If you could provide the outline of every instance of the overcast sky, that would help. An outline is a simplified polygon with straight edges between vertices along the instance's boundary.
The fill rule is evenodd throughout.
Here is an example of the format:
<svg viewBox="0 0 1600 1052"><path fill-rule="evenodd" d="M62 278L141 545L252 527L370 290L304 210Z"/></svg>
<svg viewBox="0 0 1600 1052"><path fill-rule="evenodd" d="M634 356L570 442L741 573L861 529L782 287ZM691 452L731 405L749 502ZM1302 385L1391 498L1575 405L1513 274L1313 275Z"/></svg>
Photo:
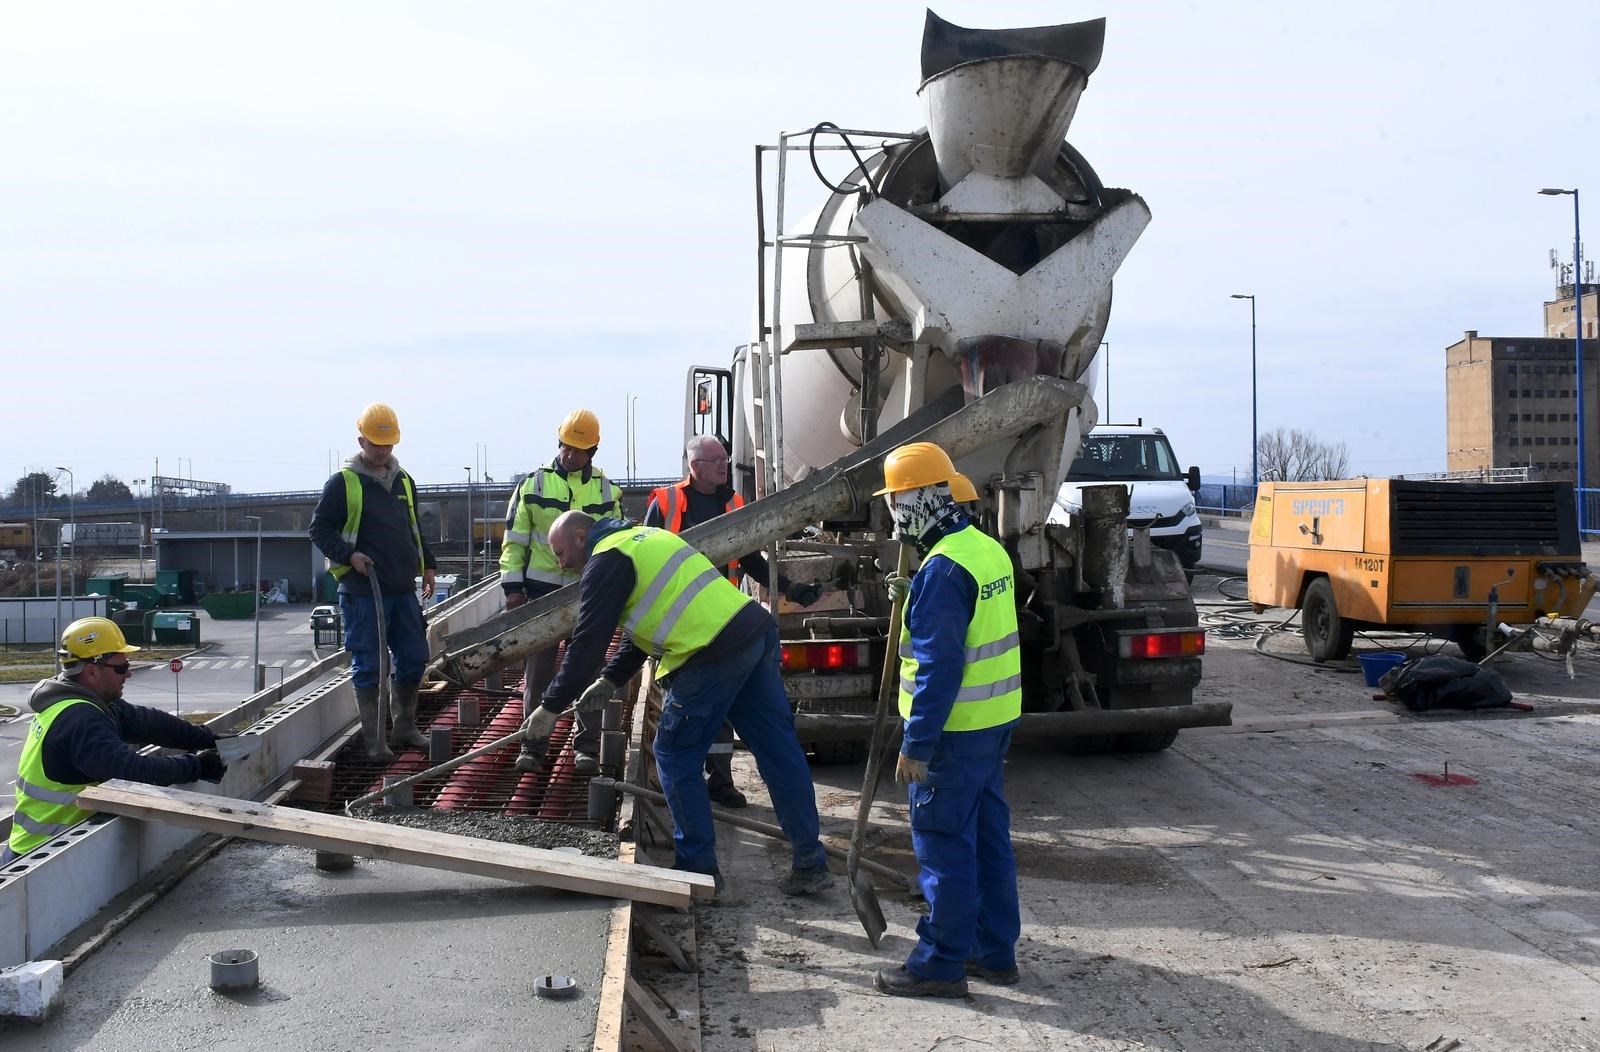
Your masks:
<svg viewBox="0 0 1600 1052"><path fill-rule="evenodd" d="M917 128L921 3L526 4L80 2L4 0L0 44L0 321L5 389L0 488L30 468L71 466L80 490L107 471L125 479L181 472L251 490L314 488L353 443L355 415L367 401L389 401L401 414L400 458L421 482L461 480L481 444L498 478L549 459L559 418L579 404L603 415L602 467L625 476L624 400L637 399L640 475L677 472L684 372L694 363L722 364L748 335L753 301L752 143L821 121L891 130ZM1297 427L1349 444L1353 471L1381 474L1443 467L1443 348L1469 328L1496 335L1535 335L1556 282L1547 252L1571 256L1571 199L1536 196L1539 186L1599 188L1595 112L1600 6L1452 3L1016 3L952 0L935 9L957 23L994 28L1108 17L1105 53L1068 136L1106 182L1142 193L1155 217L1118 276L1110 332L1112 417L1167 427L1180 458L1211 474L1249 468L1250 306L1230 293L1258 295L1260 428ZM804 212L824 193L802 169L793 201Z"/></svg>

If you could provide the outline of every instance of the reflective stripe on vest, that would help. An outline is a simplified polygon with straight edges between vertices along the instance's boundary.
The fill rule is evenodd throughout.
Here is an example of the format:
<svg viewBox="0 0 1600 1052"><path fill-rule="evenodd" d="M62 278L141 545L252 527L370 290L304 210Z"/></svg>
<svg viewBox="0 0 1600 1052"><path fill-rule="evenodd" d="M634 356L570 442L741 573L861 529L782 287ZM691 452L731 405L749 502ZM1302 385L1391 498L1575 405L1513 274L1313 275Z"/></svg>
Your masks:
<svg viewBox="0 0 1600 1052"><path fill-rule="evenodd" d="M977 583L977 601L965 638L964 666L954 704L943 731L976 731L1009 723L1021 716L1021 661L1011 559L1000 544L970 526L943 537L928 554L929 559L940 554L965 569ZM901 660L899 706L901 718L910 719L919 664L912 653L909 610L900 637L899 654Z"/></svg>
<svg viewBox="0 0 1600 1052"><path fill-rule="evenodd" d="M340 470L344 480L347 509L347 515L340 537L354 548L358 537L363 507L363 490L358 473L348 467ZM418 576L425 576L425 560L416 509L416 500L412 481L408 474L402 471L398 481L401 487L401 499L406 505L418 561ZM335 580L340 580L353 569L349 564L335 564L329 559L329 569Z"/></svg>
<svg viewBox="0 0 1600 1052"><path fill-rule="evenodd" d="M617 489L601 472L592 469L588 482L581 482L581 473L575 486L571 476L565 478L550 467L541 467L526 478L510 506L501 559L502 583L514 583L525 580L564 585L577 580L580 572L563 570L549 545L549 530L555 519L567 510L579 510L596 517L617 514ZM511 550L511 545L526 548L526 561L519 564L519 554Z"/></svg>
<svg viewBox="0 0 1600 1052"><path fill-rule="evenodd" d="M664 530L681 535L688 502L687 493L692 481L686 478L679 483L669 487L659 487L652 492L651 499L662 512ZM744 500L740 494L733 492L723 508L723 514L744 506ZM727 565L727 577L737 584L743 575L735 561Z"/></svg>
<svg viewBox="0 0 1600 1052"><path fill-rule="evenodd" d="M622 627L640 648L659 660L658 676L666 676L710 642L752 598L734 588L702 554L665 529L636 527L614 531L594 545L595 554L616 550L631 559L636 579L624 606Z"/></svg>
<svg viewBox="0 0 1600 1052"><path fill-rule="evenodd" d="M92 783L72 784L56 782L45 773L43 762L44 737L59 714L74 705L94 705L87 699L71 699L52 706L36 717L30 728L19 759L16 786L15 810L8 846L17 855L26 854L91 816L93 812L77 807L77 793Z"/></svg>

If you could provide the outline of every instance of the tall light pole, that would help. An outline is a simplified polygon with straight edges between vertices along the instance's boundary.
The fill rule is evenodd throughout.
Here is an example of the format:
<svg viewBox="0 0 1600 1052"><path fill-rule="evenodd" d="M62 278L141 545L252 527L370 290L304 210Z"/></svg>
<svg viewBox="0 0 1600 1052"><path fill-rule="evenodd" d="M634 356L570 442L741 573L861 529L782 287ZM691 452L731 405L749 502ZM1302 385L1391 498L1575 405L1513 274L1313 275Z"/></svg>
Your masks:
<svg viewBox="0 0 1600 1052"><path fill-rule="evenodd" d="M1575 357L1576 437L1577 454L1576 487L1578 528L1580 537L1587 531L1586 496L1585 489L1587 485L1585 442L1586 435L1585 416L1582 302L1582 273L1579 189L1544 188L1538 191L1541 195L1558 196L1570 194L1573 198L1574 213L1573 266L1573 287L1575 318L1574 339Z"/></svg>
<svg viewBox="0 0 1600 1052"><path fill-rule="evenodd" d="M57 526L57 547L55 565L55 600L54 633L55 638L58 642L62 630L61 619L61 608L60 539L61 520L57 517L41 517L36 521L43 522L54 522ZM56 669L59 674L61 668L61 662L59 651L56 655ZM54 643L51 650L58 651L59 649Z"/></svg>
<svg viewBox="0 0 1600 1052"><path fill-rule="evenodd" d="M1111 344L1107 341L1102 341L1099 346L1104 354L1105 386L1105 423L1112 422L1110 394L1111 390L1110 371L1110 348Z"/></svg>
<svg viewBox="0 0 1600 1052"><path fill-rule="evenodd" d="M146 479L133 479L132 484L135 488L135 497L136 517L138 522L139 536L138 542L139 574L141 584L145 582L144 565L145 532L143 511L140 505L140 491L146 482Z"/></svg>
<svg viewBox="0 0 1600 1052"><path fill-rule="evenodd" d="M1258 463L1258 452L1259 436L1257 410L1256 328L1256 298L1254 294L1232 294L1231 299L1249 299L1251 312L1251 383L1252 405L1252 451L1251 461L1252 465L1251 476L1252 488L1259 486Z"/></svg>
<svg viewBox="0 0 1600 1052"><path fill-rule="evenodd" d="M252 588L254 604L254 639L252 663L252 679L255 693L264 690L264 670L260 663L260 618L261 596L262 521L260 516L247 516L241 516L245 521L254 520L256 524L256 552L255 573Z"/></svg>
<svg viewBox="0 0 1600 1052"><path fill-rule="evenodd" d="M67 474L69 478L69 521L74 547L74 561L69 570L69 581L72 593L76 595L76 554L78 547L78 540L75 527L75 478L70 468L57 466L56 470ZM60 551L59 538L58 540L58 560Z"/></svg>
<svg viewBox="0 0 1600 1052"><path fill-rule="evenodd" d="M471 587L473 576L473 562L474 528L472 502L472 471L471 467L465 467L467 478L466 505L466 517L467 521L466 534L467 580L467 586Z"/></svg>

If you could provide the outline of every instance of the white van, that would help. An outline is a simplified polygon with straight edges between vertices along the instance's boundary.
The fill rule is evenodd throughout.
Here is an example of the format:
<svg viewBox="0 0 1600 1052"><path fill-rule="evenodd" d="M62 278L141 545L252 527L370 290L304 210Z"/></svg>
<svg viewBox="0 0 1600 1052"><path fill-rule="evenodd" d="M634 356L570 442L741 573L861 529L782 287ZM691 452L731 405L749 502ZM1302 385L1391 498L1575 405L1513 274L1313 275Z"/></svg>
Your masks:
<svg viewBox="0 0 1600 1052"><path fill-rule="evenodd" d="M1193 569L1200 561L1202 550L1202 527L1193 497L1200 484L1197 466L1181 472L1169 442L1159 427L1104 425L1090 430L1058 493L1049 521L1062 523L1081 511L1081 487L1085 484L1115 482L1130 486L1130 528L1148 528L1152 542L1176 553L1185 568Z"/></svg>

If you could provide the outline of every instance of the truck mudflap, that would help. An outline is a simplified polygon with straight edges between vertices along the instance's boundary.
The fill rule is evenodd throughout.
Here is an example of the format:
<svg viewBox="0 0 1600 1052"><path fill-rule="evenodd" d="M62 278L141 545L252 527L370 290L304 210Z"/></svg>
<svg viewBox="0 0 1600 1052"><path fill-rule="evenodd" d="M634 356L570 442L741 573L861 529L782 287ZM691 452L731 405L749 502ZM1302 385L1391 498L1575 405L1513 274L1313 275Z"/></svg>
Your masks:
<svg viewBox="0 0 1600 1052"><path fill-rule="evenodd" d="M1015 739L1057 740L1064 737L1156 732L1206 726L1226 726L1231 724L1231 702L1199 702L1189 704L1123 709L1068 710L1040 713L1023 713L1014 734ZM874 717L868 714L820 713L796 713L795 720L797 735L802 741L815 742L865 741L870 738Z"/></svg>

